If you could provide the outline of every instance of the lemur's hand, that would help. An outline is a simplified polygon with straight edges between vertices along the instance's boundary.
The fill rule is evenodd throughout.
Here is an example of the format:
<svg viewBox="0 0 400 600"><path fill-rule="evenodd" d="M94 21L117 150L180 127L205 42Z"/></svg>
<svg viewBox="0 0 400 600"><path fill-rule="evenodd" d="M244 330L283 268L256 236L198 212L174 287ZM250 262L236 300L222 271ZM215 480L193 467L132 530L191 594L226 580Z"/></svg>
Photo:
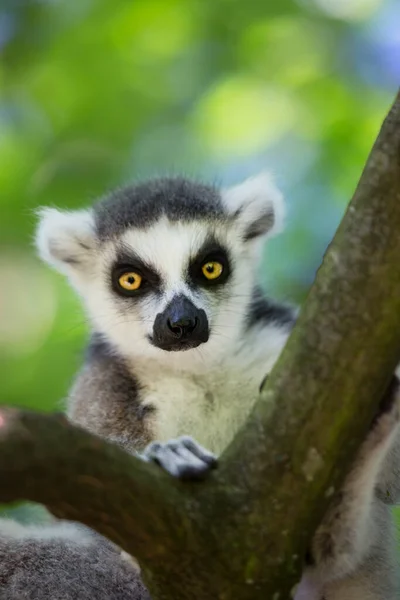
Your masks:
<svg viewBox="0 0 400 600"><path fill-rule="evenodd" d="M216 456L201 446L189 436L183 436L165 443L155 442L150 443L140 455L138 456L147 462L155 462L172 476L182 479L190 480L204 478L210 470L215 469L217 465L217 460Z"/></svg>

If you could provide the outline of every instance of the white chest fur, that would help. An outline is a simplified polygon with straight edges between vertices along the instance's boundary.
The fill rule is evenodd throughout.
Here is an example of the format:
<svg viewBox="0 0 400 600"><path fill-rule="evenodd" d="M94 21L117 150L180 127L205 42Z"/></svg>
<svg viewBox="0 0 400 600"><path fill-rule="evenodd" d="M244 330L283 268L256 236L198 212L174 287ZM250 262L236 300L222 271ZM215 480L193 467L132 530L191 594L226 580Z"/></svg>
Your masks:
<svg viewBox="0 0 400 600"><path fill-rule="evenodd" d="M215 361L215 365L209 369L201 368L198 372L170 370L159 365L155 369L143 368L135 369L135 374L139 379L142 389L142 400L145 404L154 406L153 432L154 438L164 442L182 435L190 435L207 448L218 454L227 446L248 415L258 396L259 388L266 374L270 371L278 356L288 335L280 330L268 331L257 332L248 340L223 360Z"/></svg>
<svg viewBox="0 0 400 600"><path fill-rule="evenodd" d="M220 376L209 378L202 376L181 377L167 376L155 381L148 386L147 402L156 408L154 423L154 434L156 439L163 441L185 434L190 434L200 443L218 455L229 442L248 414L257 395L257 385L247 377L245 381L236 373L226 373L224 378ZM263 379L261 375L259 382Z"/></svg>

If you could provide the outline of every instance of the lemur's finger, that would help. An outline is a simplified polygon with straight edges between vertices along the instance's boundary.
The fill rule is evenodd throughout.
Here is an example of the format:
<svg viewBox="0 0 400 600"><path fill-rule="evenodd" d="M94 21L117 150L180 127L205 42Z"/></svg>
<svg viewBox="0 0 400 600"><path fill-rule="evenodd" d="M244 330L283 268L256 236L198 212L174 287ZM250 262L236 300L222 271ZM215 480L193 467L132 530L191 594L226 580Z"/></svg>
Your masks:
<svg viewBox="0 0 400 600"><path fill-rule="evenodd" d="M141 459L146 462L151 462L154 458L154 457L157 453L158 448L161 447L161 443L157 442L152 442L141 452L136 453L137 457Z"/></svg>
<svg viewBox="0 0 400 600"><path fill-rule="evenodd" d="M161 467L171 475L179 478L182 470L183 463L182 459L179 459L173 449L167 445L165 445L158 448L157 452L154 456L154 461Z"/></svg>
<svg viewBox="0 0 400 600"><path fill-rule="evenodd" d="M215 468L217 466L218 460L216 456L213 453L206 449L193 439L189 436L182 436L179 440L185 448L186 448L196 456L208 464L211 468Z"/></svg>
<svg viewBox="0 0 400 600"><path fill-rule="evenodd" d="M188 452L186 456L184 457L179 454L179 448L175 445L166 445L158 451L156 460L160 466L173 476L184 479L188 479L201 477L208 471L208 467L205 463L195 456Z"/></svg>
<svg viewBox="0 0 400 600"><path fill-rule="evenodd" d="M200 464L203 471L208 471L212 468L211 464L195 454L190 450L183 445L180 444L175 447L175 451L176 455L184 461L188 465L192 465L196 467L196 468L200 468Z"/></svg>

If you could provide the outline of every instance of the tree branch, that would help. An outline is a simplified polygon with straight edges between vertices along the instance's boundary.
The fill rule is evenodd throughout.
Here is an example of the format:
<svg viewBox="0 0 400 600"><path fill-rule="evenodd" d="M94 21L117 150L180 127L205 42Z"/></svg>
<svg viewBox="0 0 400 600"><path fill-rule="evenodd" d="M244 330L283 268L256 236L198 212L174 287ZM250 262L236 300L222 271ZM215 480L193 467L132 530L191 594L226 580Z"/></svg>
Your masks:
<svg viewBox="0 0 400 600"><path fill-rule="evenodd" d="M376 412L379 402L400 357L400 95L398 94L372 150L354 195L335 237L326 254L296 325L276 367L270 375L250 418L225 454L222 466L225 485L248 488L247 507L251 518L231 516L232 533L261 550L262 560L254 562L254 578L267 576L269 582L287 580L291 570L297 573L304 548L321 520L329 502L328 488L338 488ZM288 507L290 507L290 535L282 535L288 528ZM246 468L237 468L246 460Z"/></svg>
<svg viewBox="0 0 400 600"><path fill-rule="evenodd" d="M178 483L125 453L53 417L1 412L4 422L0 435L0 500L23 498L45 503L57 516L82 521L108 536L139 558L154 600L217 599L254 600L288 597L291 588L300 575L302 554L328 506L328 486L338 489L377 409L378 403L400 357L400 98L399 94L377 139L349 208L329 249L294 330L251 415L222 458L220 468L202 485Z"/></svg>
<svg viewBox="0 0 400 600"><path fill-rule="evenodd" d="M26 499L46 505L53 514L61 518L79 521L95 529L140 559L160 557L169 552L170 521L177 520L179 512L178 488L175 481L154 465L149 465L120 449L72 425L62 416L20 411L13 408L1 408L0 416L0 501L5 502Z"/></svg>

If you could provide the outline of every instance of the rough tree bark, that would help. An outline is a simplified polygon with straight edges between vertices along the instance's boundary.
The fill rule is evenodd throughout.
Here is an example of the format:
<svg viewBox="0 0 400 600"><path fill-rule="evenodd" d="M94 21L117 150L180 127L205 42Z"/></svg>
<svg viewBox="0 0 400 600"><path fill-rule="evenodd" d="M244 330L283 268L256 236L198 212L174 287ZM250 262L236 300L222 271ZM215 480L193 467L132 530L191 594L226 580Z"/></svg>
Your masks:
<svg viewBox="0 0 400 600"><path fill-rule="evenodd" d="M204 483L178 483L154 466L143 463L120 450L68 424L64 418L3 408L0 412L0 501L24 499L43 503L58 517L80 521L104 534L138 558L154 600L244 600L290 598L290 591L299 578L304 550L328 506L331 489L337 490L370 424L382 394L400 356L400 93L385 120L344 218L326 254L297 323L279 361L267 381L248 421L222 456L219 467Z"/></svg>

